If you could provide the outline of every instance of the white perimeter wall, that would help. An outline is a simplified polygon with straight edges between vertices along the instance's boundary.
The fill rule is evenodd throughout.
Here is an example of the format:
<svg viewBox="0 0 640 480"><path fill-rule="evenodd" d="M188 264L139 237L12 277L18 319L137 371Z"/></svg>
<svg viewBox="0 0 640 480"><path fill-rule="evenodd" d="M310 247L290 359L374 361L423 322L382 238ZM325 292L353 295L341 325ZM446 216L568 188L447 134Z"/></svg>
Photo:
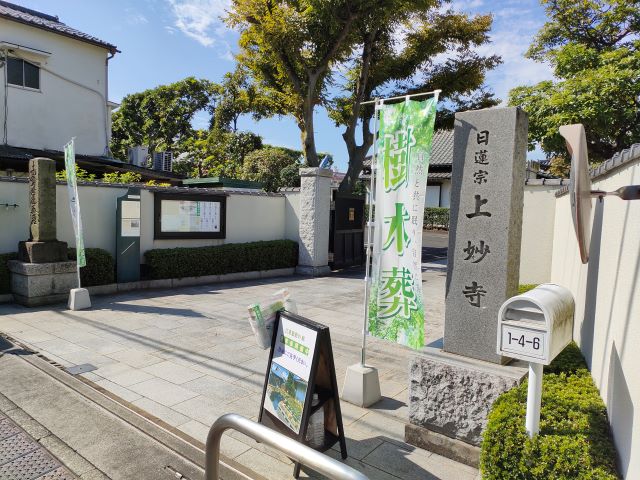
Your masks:
<svg viewBox="0 0 640 480"><path fill-rule="evenodd" d="M523 214L520 271L520 284L537 284L549 282L551 277L551 263L553 244L555 209L556 200L555 193L561 185L543 185L541 181L537 181L536 184L526 184L524 194L524 207Z"/></svg>
<svg viewBox="0 0 640 480"><path fill-rule="evenodd" d="M141 260L144 261L143 254L148 249L215 245L225 243L241 243L254 241L293 238L293 224L297 225L297 219L289 219L289 232L287 228L287 205L284 196L273 196L238 194L230 194L227 198L227 214L226 239L153 240L153 192L148 190L141 190ZM126 193L127 188L120 186L79 186L79 195L84 231L85 247L90 248L103 248L115 256L116 234L116 199ZM0 203L16 203L20 206L15 209L0 208L0 253L15 252L19 241L29 239L29 216L28 183L21 181L1 181L0 186ZM68 204L67 185L57 185L57 237L71 246L75 246L75 241ZM296 209L288 211L291 216L296 214Z"/></svg>
<svg viewBox="0 0 640 480"><path fill-rule="evenodd" d="M626 479L640 479L640 474L640 350L640 201L623 201L613 196L602 202L593 199L593 231L589 264L583 265L580 260L570 212L569 196L565 195L557 199L551 281L568 287L573 293L576 301L574 336L587 360L595 381L606 404L618 453L621 472ZM631 184L640 185L640 158L593 182L593 188L609 191Z"/></svg>
<svg viewBox="0 0 640 480"><path fill-rule="evenodd" d="M292 191L283 192L285 196L285 238L291 240L298 242L300 241L299 229L300 207L300 190Z"/></svg>
<svg viewBox="0 0 640 480"><path fill-rule="evenodd" d="M76 154L103 155L106 147L106 130L110 126L105 122L106 106L106 78L105 63L108 53L106 49L30 26L5 19L0 19L0 40L48 52L49 56L44 57L23 52L19 55L45 68L101 93L99 94L82 88L40 69L40 92L8 85L8 144L13 146L61 151L70 138L76 136ZM4 120L4 69L0 69L0 126Z"/></svg>

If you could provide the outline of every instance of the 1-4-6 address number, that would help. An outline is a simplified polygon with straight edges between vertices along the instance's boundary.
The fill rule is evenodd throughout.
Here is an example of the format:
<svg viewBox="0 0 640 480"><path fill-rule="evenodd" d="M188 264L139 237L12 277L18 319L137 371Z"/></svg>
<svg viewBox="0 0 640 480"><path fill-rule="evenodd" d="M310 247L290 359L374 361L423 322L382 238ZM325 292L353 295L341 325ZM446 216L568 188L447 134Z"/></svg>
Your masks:
<svg viewBox="0 0 640 480"><path fill-rule="evenodd" d="M538 358L544 358L545 342L545 333L507 325L503 325L502 334L502 347L503 351L508 351Z"/></svg>

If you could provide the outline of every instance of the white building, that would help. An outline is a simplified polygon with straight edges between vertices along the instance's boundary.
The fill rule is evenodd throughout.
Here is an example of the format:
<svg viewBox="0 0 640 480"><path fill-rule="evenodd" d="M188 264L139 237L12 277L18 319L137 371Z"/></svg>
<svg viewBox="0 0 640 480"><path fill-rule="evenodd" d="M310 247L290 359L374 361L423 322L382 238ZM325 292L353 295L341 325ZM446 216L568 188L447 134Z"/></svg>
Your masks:
<svg viewBox="0 0 640 480"><path fill-rule="evenodd" d="M0 0L0 81L3 87L0 91L0 145L37 150L63 151L63 146L74 136L76 140L76 152L83 155L102 156L107 153L110 138L111 108L115 105L108 102L108 62L118 51L115 46L65 25L55 17Z"/></svg>

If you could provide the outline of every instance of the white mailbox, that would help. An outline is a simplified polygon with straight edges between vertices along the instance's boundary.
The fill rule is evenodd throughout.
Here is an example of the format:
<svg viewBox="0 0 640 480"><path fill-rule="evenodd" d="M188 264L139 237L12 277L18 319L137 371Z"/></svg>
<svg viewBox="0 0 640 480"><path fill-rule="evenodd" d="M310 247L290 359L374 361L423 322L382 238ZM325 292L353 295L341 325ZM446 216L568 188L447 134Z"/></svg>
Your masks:
<svg viewBox="0 0 640 480"><path fill-rule="evenodd" d="M540 364L547 365L561 352L572 339L574 311L575 305L572 293L564 287L553 284L543 284L525 293L515 296L506 301L501 307L499 311L497 338L497 354Z"/></svg>

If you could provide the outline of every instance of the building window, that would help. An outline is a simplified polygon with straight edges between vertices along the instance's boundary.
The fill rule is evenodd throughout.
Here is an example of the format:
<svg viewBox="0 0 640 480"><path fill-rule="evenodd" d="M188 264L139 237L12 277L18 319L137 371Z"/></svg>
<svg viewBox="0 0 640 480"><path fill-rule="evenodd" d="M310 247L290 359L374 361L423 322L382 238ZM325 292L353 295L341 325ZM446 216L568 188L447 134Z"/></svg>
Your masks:
<svg viewBox="0 0 640 480"><path fill-rule="evenodd" d="M7 79L9 84L24 87L36 89L40 89L40 69L36 65L18 58L9 57L7 64Z"/></svg>

